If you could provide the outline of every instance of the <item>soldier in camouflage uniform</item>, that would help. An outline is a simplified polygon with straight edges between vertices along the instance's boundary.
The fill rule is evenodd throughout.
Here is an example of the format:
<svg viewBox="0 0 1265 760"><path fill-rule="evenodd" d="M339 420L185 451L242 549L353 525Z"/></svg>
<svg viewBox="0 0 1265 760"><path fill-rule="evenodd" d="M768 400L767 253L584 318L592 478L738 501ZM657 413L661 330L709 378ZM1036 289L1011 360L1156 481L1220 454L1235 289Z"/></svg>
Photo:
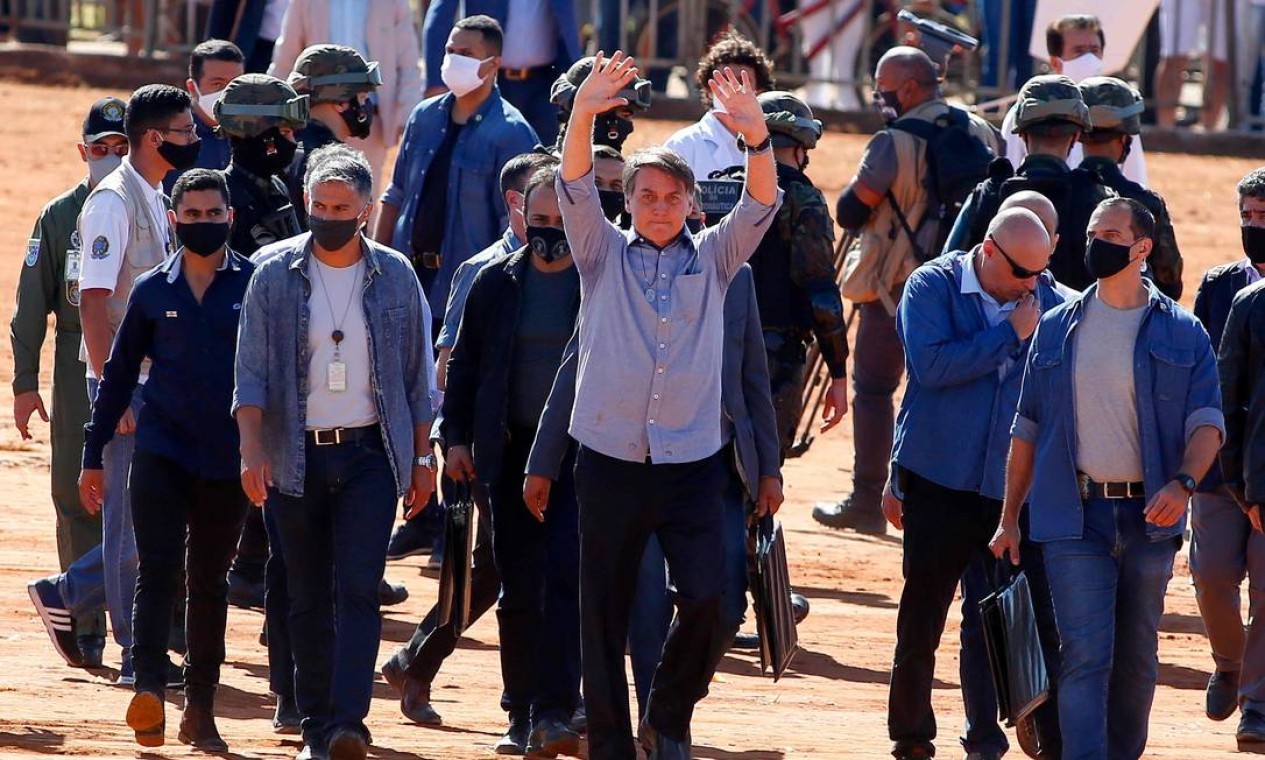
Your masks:
<svg viewBox="0 0 1265 760"><path fill-rule="evenodd" d="M101 518L84 510L79 499L77 482L84 441L83 425L89 420L89 400L84 392L85 364L78 358L82 334L79 317L79 269L82 249L76 223L88 194L98 181L119 165L128 148L123 129L124 101L110 97L95 102L84 122L79 154L88 165L88 176L44 207L29 239L18 285L17 305L9 327L14 361L14 420L23 440L30 440L29 421L36 411L45 422L51 421L39 390L40 356L46 334L48 313L56 314L51 425L52 466L52 497L57 516L57 544L61 571L102 542ZM71 665L100 666L104 642L104 620L101 613L76 621L76 637L71 637L66 619L53 622L68 627L52 638Z"/></svg>
<svg viewBox="0 0 1265 760"><path fill-rule="evenodd" d="M605 145L622 152L624 143L634 130L633 118L636 113L648 109L651 101L651 86L648 80L637 77L618 93L618 97L622 97L629 101L627 105L616 107L595 116L593 145ZM560 154L565 131L571 112L575 94L579 86L591 73L595 57L587 56L577 61L554 82L550 89L550 102L559 108L560 129L556 142L550 149L554 154Z"/></svg>
<svg viewBox="0 0 1265 760"><path fill-rule="evenodd" d="M367 137L370 133L374 113L368 97L383 83L377 62L368 62L353 48L331 44L319 44L305 49L296 61L287 81L298 94L309 96L310 112L308 123L296 133L301 146L290 167L287 180L293 204L300 214L300 222L306 226L303 198L303 177L306 171L308 157L316 149L335 142L344 142L350 137Z"/></svg>
<svg viewBox="0 0 1265 760"><path fill-rule="evenodd" d="M297 214L284 179L298 149L294 132L307 124L308 114L308 96L300 96L287 84L276 78L260 74L245 74L231 81L214 108L220 134L227 136L231 144L231 158L226 174L235 216L233 231L229 243L230 249L249 257L262 246L297 235L302 231Z"/></svg>
<svg viewBox="0 0 1265 760"><path fill-rule="evenodd" d="M772 91L758 96L773 143L778 183L785 196L776 220L749 261L753 270L783 457L793 442L802 410L807 346L815 339L831 377L823 412L823 432L837 424L847 409L846 362L848 355L843 307L833 260L834 225L824 197L804 172L812 150L823 132L807 104L788 92Z"/></svg>
<svg viewBox="0 0 1265 760"><path fill-rule="evenodd" d="M1160 291L1174 299L1179 299L1182 291L1182 258L1176 242L1174 228L1164 200L1159 194L1127 178L1121 167L1130 152L1141 125L1140 118L1144 105L1141 95L1124 81L1113 77L1091 77L1078 85L1088 110L1092 127L1079 138L1085 154L1079 168L1094 173L1100 182L1121 196L1141 202L1155 217L1157 227L1153 251L1147 260L1148 270Z"/></svg>

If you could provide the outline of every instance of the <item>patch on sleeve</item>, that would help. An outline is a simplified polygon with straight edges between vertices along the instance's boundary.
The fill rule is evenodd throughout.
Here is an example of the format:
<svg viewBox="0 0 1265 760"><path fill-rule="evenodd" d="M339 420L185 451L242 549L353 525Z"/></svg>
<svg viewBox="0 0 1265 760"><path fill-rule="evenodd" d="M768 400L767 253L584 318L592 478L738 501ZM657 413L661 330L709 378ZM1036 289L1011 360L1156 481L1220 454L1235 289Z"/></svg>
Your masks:
<svg viewBox="0 0 1265 760"><path fill-rule="evenodd" d="M37 264L41 250L41 240L37 238L28 239L25 258L24 259L25 266L32 267Z"/></svg>
<svg viewBox="0 0 1265 760"><path fill-rule="evenodd" d="M100 235L92 241L90 253L91 258L96 259L103 259L109 254L109 241L104 235Z"/></svg>

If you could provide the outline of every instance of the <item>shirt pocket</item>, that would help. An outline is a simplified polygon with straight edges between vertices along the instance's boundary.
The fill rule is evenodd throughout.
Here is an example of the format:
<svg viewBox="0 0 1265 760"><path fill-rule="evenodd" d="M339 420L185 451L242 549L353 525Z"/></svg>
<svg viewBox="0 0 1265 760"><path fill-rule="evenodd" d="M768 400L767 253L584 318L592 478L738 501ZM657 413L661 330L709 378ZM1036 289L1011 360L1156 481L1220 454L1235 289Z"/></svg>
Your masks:
<svg viewBox="0 0 1265 760"><path fill-rule="evenodd" d="M673 282L673 291L672 296L676 310L681 318L689 322L694 322L698 320L701 314L706 296L707 273L679 274Z"/></svg>
<svg viewBox="0 0 1265 760"><path fill-rule="evenodd" d="M1149 347L1154 375L1153 388L1156 401L1162 405L1173 405L1179 412L1184 405L1191 373L1195 364L1196 357L1194 349L1186 349L1160 344L1153 344Z"/></svg>
<svg viewBox="0 0 1265 760"><path fill-rule="evenodd" d="M459 200L463 206L459 209L449 209L450 214L457 210L464 218L469 219L476 209L486 205L490 201L489 189L498 183L493 176L495 167L492 154L485 155L465 155L453 157L452 166L457 170L459 178Z"/></svg>
<svg viewBox="0 0 1265 760"><path fill-rule="evenodd" d="M1034 350L1030 366L1030 377L1024 382L1032 382L1039 393L1039 400L1046 401L1061 398L1071 379L1065 369L1065 361L1063 353L1058 347L1040 350Z"/></svg>

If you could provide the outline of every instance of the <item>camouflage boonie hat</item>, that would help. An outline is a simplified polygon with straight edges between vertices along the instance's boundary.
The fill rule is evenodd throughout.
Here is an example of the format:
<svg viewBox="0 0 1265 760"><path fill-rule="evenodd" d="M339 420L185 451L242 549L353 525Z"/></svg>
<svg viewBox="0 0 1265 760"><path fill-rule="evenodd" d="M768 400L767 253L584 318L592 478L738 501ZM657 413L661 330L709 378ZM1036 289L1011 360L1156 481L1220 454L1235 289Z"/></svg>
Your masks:
<svg viewBox="0 0 1265 760"><path fill-rule="evenodd" d="M814 118L811 108L795 95L784 91L769 91L758 96L758 101L765 116L765 121L770 133L774 147L793 147L801 145L807 148L814 148L823 132L822 122Z"/></svg>
<svg viewBox="0 0 1265 760"><path fill-rule="evenodd" d="M1018 95L1014 132L1018 133L1038 123L1051 122L1062 122L1078 126L1082 131L1091 129L1089 113L1077 85L1070 79L1061 75L1043 75L1032 78L1025 84Z"/></svg>
<svg viewBox="0 0 1265 760"><path fill-rule="evenodd" d="M593 69L595 57L587 56L577 61L552 84L550 91L550 103L558 107L565 113L570 113L576 91ZM619 92L618 96L627 99L630 107L636 110L644 110L649 108L651 103L651 86L648 80L637 77L626 87Z"/></svg>
<svg viewBox="0 0 1265 760"><path fill-rule="evenodd" d="M309 116L308 95L298 95L292 87L279 79L266 75L253 73L239 76L228 84L221 99L216 103L213 114L219 126L218 131L231 137L244 138L253 138L275 127L289 127L297 129L305 125Z"/></svg>
<svg viewBox="0 0 1265 760"><path fill-rule="evenodd" d="M1093 132L1116 132L1121 134L1136 135L1140 133L1141 124L1140 117L1145 108L1142 96L1126 82L1114 77L1092 77L1080 82L1079 88L1088 110Z"/></svg>
<svg viewBox="0 0 1265 760"><path fill-rule="evenodd" d="M298 94L309 94L313 103L334 102L348 102L362 92L371 92L383 83L377 62L367 62L355 49L345 46L330 44L322 44L309 47L300 54L287 81Z"/></svg>

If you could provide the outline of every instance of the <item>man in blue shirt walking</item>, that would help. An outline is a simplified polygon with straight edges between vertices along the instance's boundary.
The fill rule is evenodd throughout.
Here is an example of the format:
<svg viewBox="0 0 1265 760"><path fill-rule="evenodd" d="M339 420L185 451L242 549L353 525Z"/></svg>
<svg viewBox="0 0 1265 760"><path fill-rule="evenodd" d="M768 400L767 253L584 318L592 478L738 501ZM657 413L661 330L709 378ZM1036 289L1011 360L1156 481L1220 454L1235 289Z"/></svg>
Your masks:
<svg viewBox="0 0 1265 760"><path fill-rule="evenodd" d="M138 421L129 484L139 563L133 618L133 660L136 676L135 692L126 717L139 745L151 747L164 744L164 699L170 626L182 567L186 569L188 586L186 702L180 725L179 741L207 751L227 751L214 723L213 702L224 654L228 569L248 506L239 481L238 432L228 410L232 395L237 326L243 297L254 268L247 259L225 248L232 219L226 180L220 172L197 168L184 173L174 186L169 218L183 247L159 266L138 278L105 367L86 437L80 492L85 504L101 505L104 491L103 451L129 404L145 358L153 362L143 391L145 405Z"/></svg>
<svg viewBox="0 0 1265 760"><path fill-rule="evenodd" d="M992 544L994 555L1020 561L1018 517L1025 501L1030 498L1031 539L1042 543L1060 638L1059 714L1064 758L1139 758L1145 751L1148 721L1158 673L1158 630L1167 586L1184 529L1188 501L1216 455L1225 435L1216 363L1207 334L1197 320L1142 277L1142 268L1153 247L1155 218L1137 201L1115 198L1102 201L1091 216L1084 264L1095 281L1083 294L1046 314L1035 332L1013 428L1003 516Z"/></svg>

